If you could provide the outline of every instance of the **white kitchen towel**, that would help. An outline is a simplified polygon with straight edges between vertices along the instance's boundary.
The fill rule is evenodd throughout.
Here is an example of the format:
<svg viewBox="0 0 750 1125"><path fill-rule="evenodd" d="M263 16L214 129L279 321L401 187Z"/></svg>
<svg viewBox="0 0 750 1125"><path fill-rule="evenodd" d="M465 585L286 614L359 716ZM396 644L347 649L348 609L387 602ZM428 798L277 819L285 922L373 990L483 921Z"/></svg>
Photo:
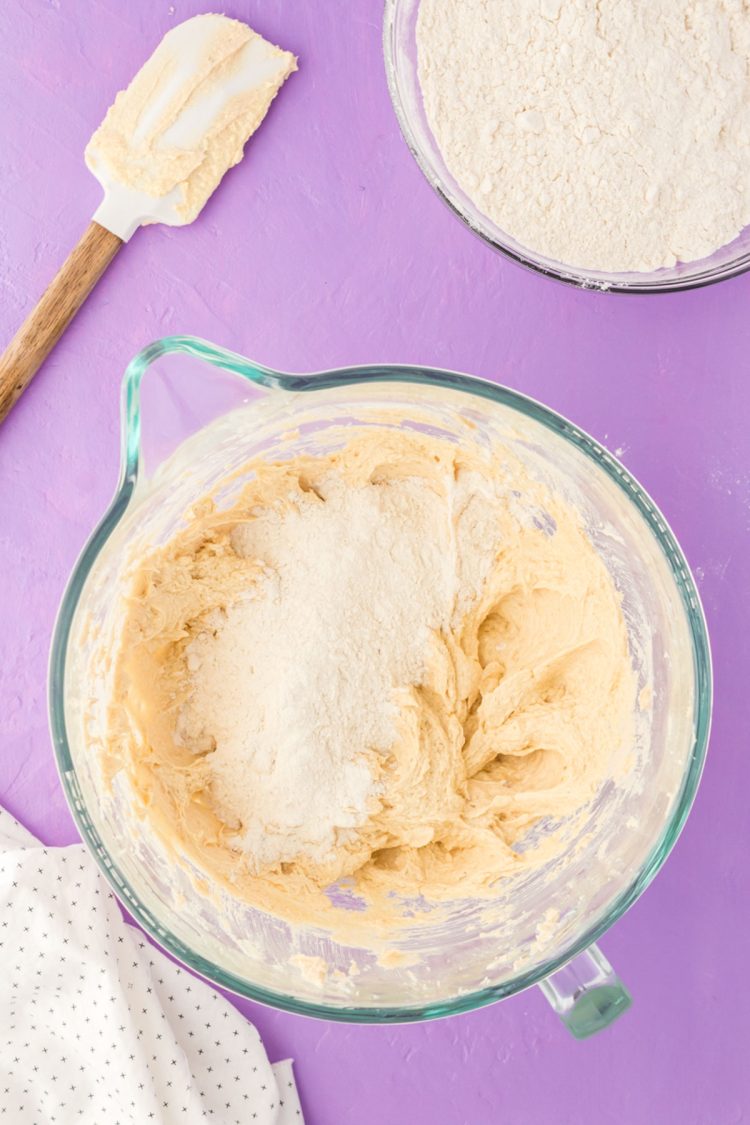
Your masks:
<svg viewBox="0 0 750 1125"><path fill-rule="evenodd" d="M302 1116L290 1060L271 1066L257 1030L206 984L172 963L124 920L107 883L82 845L46 849L6 812L0 808L0 1125L169 1125L187 1125L207 1121L219 1125L301 1125Z"/></svg>

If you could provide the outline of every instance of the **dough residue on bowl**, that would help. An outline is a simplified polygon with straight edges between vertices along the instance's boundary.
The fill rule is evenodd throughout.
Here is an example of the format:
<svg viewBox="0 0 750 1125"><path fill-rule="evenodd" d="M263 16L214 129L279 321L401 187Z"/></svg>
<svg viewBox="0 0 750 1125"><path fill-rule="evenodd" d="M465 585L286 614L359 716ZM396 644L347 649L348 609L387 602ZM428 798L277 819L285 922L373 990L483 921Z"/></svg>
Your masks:
<svg viewBox="0 0 750 1125"><path fill-rule="evenodd" d="M373 905L421 896L432 902L491 895L501 877L552 858L562 845L553 834L535 848L522 846L532 827L568 818L593 798L605 779L626 771L633 745L636 688L619 594L573 508L530 477L509 451L457 445L412 431L360 430L335 452L270 463L258 459L238 501L223 511L210 499L198 504L181 531L139 561L125 604L110 713L107 773L125 772L152 826L173 850L240 897L288 918L322 918L330 905L325 889L344 879L349 891Z"/></svg>
<svg viewBox="0 0 750 1125"><path fill-rule="evenodd" d="M229 168L242 160L244 145L260 125L278 91L297 65L294 55L271 44L244 23L219 14L209 13L195 16L171 28L126 89L120 92L86 147L86 161L91 170L107 186L115 185L148 196L152 207L162 200L173 199L173 223L190 223L197 217Z"/></svg>
<svg viewBox="0 0 750 1125"><path fill-rule="evenodd" d="M684 3L664 0L420 0L417 33L419 79L428 121L449 171L482 214L526 248L564 265L607 272L650 271L700 259L732 241L750 221L750 8L737 0Z"/></svg>

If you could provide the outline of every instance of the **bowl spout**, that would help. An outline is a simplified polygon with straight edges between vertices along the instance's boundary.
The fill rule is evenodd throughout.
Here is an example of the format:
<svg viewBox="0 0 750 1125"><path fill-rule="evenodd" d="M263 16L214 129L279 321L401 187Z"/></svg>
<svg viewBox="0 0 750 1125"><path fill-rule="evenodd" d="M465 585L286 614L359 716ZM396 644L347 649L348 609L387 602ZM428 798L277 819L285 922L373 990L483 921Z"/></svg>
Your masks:
<svg viewBox="0 0 750 1125"><path fill-rule="evenodd" d="M123 380L121 413L122 429L121 477L134 483L139 479L150 478L175 449L221 415L275 389L283 389L287 377L241 356L194 337L174 336L158 340L141 351L129 364Z"/></svg>

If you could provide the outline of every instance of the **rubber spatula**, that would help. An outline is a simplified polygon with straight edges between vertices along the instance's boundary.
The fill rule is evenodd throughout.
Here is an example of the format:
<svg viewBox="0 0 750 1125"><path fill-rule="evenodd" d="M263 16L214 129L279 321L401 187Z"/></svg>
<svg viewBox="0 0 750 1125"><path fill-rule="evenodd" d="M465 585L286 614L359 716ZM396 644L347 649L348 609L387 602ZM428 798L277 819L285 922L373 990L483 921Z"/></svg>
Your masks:
<svg viewBox="0 0 750 1125"><path fill-rule="evenodd" d="M104 188L104 198L85 232L0 359L0 421L4 419L124 243L142 224L159 223L177 226L192 223L229 168L242 160L244 144L259 126L279 88L296 67L296 57L264 40L244 23L218 15L199 15L171 29L125 91L120 93L85 150L86 163Z"/></svg>

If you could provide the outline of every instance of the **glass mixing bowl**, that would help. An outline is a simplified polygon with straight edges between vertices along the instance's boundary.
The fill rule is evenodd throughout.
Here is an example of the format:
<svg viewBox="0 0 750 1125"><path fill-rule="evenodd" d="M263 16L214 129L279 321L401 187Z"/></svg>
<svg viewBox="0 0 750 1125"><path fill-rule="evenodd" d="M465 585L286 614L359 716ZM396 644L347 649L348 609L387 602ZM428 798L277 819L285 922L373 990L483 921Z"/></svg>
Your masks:
<svg viewBox="0 0 750 1125"><path fill-rule="evenodd" d="M698 782L707 742L711 696L710 654L699 598L681 550L664 519L647 494L606 450L564 418L510 389L460 374L418 367L375 366L304 375L281 374L192 337L174 337L156 342L130 362L123 384L122 476L112 505L82 552L64 596L53 640L50 675L51 726L62 783L79 830L120 899L145 930L171 954L224 988L283 1009L334 1019L368 1022L417 1020L466 1011L538 983L575 1035L584 1036L609 1023L630 1001L627 993L593 942L635 901L664 862L687 816ZM415 428L458 442L505 443L538 476L575 505L621 594L634 667L652 706L639 710L640 736L627 786L606 782L574 827L563 859L502 883L491 901L462 900L423 914L393 940L394 963L383 964L364 948L343 945L314 927L294 927L217 891L213 900L199 889L201 872L172 862L144 823L131 815L126 783L116 777L110 788L101 776L96 744L106 737L107 656L118 639L117 607L129 558L168 540L196 498L215 491L218 506L229 505L242 483L242 468L250 457L274 458L335 448L351 426Z"/></svg>
<svg viewBox="0 0 750 1125"><path fill-rule="evenodd" d="M501 229L481 211L456 181L447 167L427 120L418 77L416 27L420 0L386 0L383 32L385 65L390 93L402 133L415 159L429 183L453 212L461 218L474 233L513 261L547 276L584 288L623 293L658 293L699 287L741 274L750 268L750 228L745 228L738 237L706 258L651 272L604 273L599 271L573 267L531 251Z"/></svg>

